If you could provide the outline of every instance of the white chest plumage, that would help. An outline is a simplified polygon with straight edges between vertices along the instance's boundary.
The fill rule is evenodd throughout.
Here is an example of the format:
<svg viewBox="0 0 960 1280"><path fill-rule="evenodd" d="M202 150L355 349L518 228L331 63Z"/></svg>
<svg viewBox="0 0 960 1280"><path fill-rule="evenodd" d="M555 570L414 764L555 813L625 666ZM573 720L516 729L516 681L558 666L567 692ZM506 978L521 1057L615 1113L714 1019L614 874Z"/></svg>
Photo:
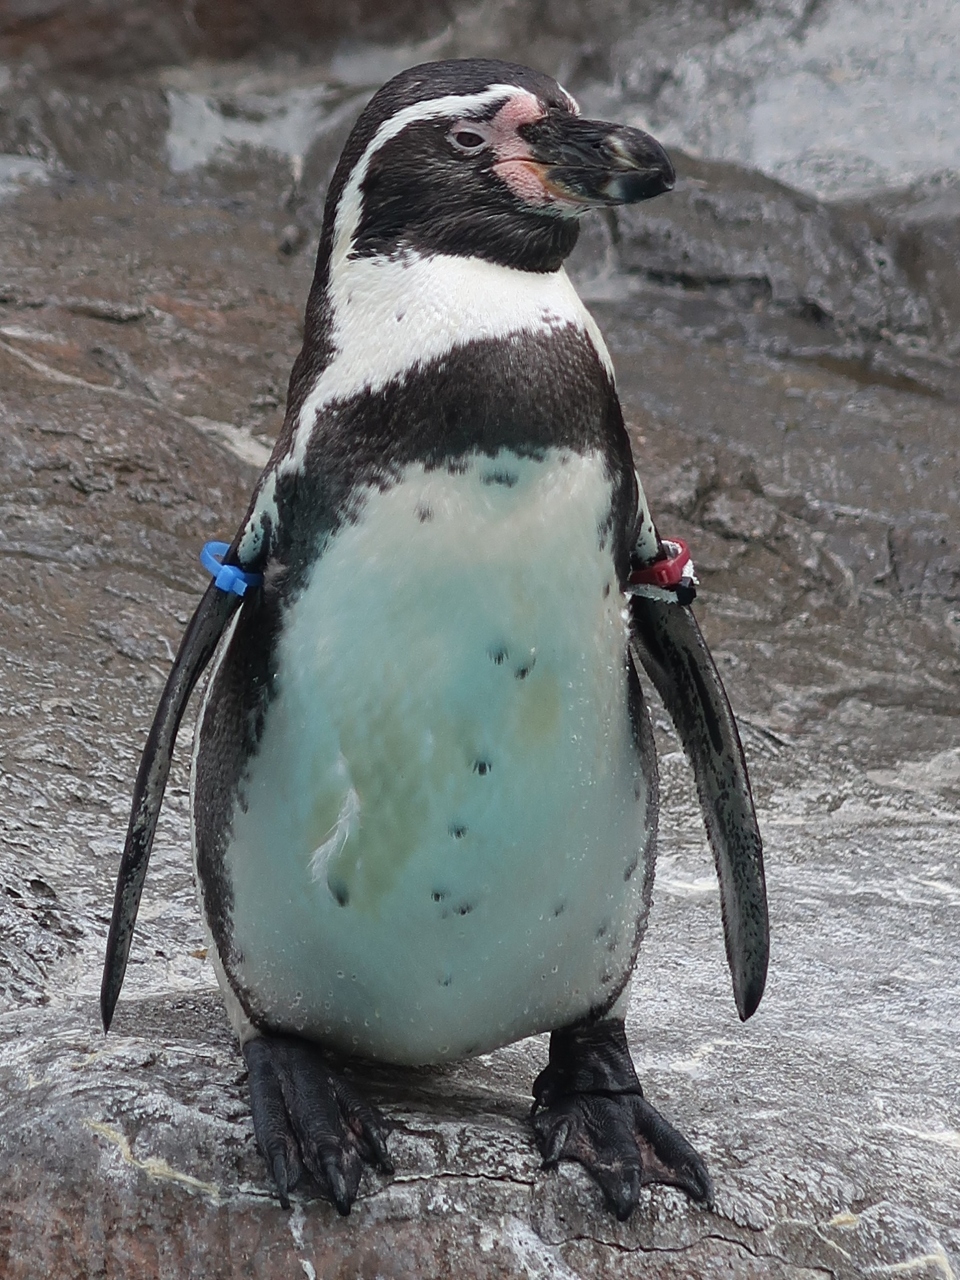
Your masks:
<svg viewBox="0 0 960 1280"><path fill-rule="evenodd" d="M395 257L360 258L341 262L330 288L333 357L314 382L301 407L287 453L266 476L240 544L241 558L248 561L258 553L261 535L260 516L265 513L277 522L276 485L279 478L302 471L308 443L327 407L365 392L376 392L473 341L508 341L519 334L548 336L569 326L582 332L605 371L612 377L612 362L600 332L563 269L548 273L522 271L479 259L436 254L424 257L411 252Z"/></svg>
<svg viewBox="0 0 960 1280"><path fill-rule="evenodd" d="M472 458L461 472L410 466L394 487L368 492L357 519L333 537L290 613L279 643L276 686L258 754L251 759L224 863L233 893L234 977L274 1025L352 1052L397 1063L437 1061L479 1052L581 1016L618 986L631 962L638 920L645 910L644 871L633 874L643 840L647 794L629 718L625 622L609 549L601 549L599 532L611 493L601 458L552 450L540 461L511 454Z"/></svg>

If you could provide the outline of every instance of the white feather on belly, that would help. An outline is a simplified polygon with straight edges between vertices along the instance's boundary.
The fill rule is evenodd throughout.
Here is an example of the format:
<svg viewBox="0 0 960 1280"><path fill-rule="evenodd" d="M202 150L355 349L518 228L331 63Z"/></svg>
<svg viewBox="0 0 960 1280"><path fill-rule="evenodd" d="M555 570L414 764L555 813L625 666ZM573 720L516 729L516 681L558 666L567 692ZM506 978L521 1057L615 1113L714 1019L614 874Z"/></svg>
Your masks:
<svg viewBox="0 0 960 1280"><path fill-rule="evenodd" d="M601 456L551 450L543 460L476 457L462 474L412 465L389 490L370 489L356 522L343 527L328 546L287 618L279 646L276 685L259 752L250 762L244 809L235 809L226 861L233 888L237 974L272 1024L372 1058L401 1062L435 1061L479 1052L580 1016L617 986L630 962L637 921L643 912L643 869L632 875L643 836L646 797L627 707L626 628L609 548L600 548L599 529L608 512L611 492Z"/></svg>
<svg viewBox="0 0 960 1280"><path fill-rule="evenodd" d="M353 786L348 786L336 821L324 840L312 854L310 860L310 873L313 880L319 882L328 876L328 864L342 853L348 840L358 832L360 815L360 799ZM349 777L349 768L346 760L341 756L339 764L345 779Z"/></svg>

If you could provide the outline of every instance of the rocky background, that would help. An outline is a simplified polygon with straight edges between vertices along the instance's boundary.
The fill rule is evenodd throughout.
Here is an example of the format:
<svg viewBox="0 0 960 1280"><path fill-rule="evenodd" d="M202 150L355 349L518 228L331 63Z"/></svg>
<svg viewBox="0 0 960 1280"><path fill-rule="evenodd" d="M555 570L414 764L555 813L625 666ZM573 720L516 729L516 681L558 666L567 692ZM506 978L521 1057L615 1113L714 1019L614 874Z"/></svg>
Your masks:
<svg viewBox="0 0 960 1280"><path fill-rule="evenodd" d="M960 429L960 18L949 0L730 0L726 5L619 0L583 5L171 0L5 0L0 9L0 656L0 1277L558 1277L948 1278L960 1275L960 740ZM774 947L767 996L751 1023L738 1023L723 959L717 892L687 767L657 707L665 806L655 908L636 974L629 1033L646 1093L704 1153L718 1186L715 1213L655 1187L626 1226L615 1223L578 1169L541 1172L524 1118L546 1045L541 1038L448 1070L356 1072L392 1121L396 1177L370 1180L347 1221L303 1186L291 1214L277 1208L253 1142L241 1061L226 1029L199 926L189 871L185 731L168 795L123 998L109 1038L98 1027L99 968L136 763L174 648L205 581L195 556L204 539L231 535L281 418L329 170L363 101L394 70L423 58L479 52L517 57L559 74L591 113L648 125L673 147L681 181L670 197L587 224L573 269L612 347L641 474L662 530L691 541L702 580L699 614L740 718L767 850Z"/></svg>

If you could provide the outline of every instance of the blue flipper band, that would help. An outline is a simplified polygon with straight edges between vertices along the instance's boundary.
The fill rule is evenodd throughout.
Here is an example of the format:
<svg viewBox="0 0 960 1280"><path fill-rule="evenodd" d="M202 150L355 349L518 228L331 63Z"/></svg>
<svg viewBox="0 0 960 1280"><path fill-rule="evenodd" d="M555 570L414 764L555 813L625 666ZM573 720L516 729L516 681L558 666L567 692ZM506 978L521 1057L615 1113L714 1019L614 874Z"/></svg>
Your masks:
<svg viewBox="0 0 960 1280"><path fill-rule="evenodd" d="M263 575L244 571L235 566L222 564L222 559L229 550L229 543L211 541L204 545L200 554L200 560L205 569L213 576L218 589L243 597L249 588L261 585L263 581Z"/></svg>

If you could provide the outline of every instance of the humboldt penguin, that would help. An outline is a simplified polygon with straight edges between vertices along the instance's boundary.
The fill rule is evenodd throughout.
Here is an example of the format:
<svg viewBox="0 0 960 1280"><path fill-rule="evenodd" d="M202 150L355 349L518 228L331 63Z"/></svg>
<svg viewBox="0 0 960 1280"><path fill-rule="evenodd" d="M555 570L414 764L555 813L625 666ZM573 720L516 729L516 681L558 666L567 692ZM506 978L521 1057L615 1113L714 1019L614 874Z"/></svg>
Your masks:
<svg viewBox="0 0 960 1280"><path fill-rule="evenodd" d="M557 81L516 64L474 59L417 65L384 85L358 118L329 185L301 352L293 366L284 426L239 528L185 633L143 754L115 902L101 994L105 1028L118 999L177 727L197 678L212 658L196 734L191 781L195 870L218 980L248 1068L255 1136L284 1206L305 1167L342 1213L350 1211L365 1164L391 1171L384 1120L337 1068L348 1057L388 1064L435 1064L482 1054L536 1033L550 1032L549 1061L533 1083L532 1130L546 1165L575 1159L595 1177L615 1214L628 1218L646 1182L668 1182L709 1204L712 1184L699 1154L643 1096L624 1033L628 988L651 903L658 804L656 753L635 655L665 703L693 765L720 880L726 945L740 1017L750 1017L762 996L767 964L767 918L761 848L739 736L726 698L689 606L694 582L685 549L658 536L638 482L606 345L563 269L585 211L655 198L674 186L674 168L657 141L637 129L586 119Z"/></svg>

